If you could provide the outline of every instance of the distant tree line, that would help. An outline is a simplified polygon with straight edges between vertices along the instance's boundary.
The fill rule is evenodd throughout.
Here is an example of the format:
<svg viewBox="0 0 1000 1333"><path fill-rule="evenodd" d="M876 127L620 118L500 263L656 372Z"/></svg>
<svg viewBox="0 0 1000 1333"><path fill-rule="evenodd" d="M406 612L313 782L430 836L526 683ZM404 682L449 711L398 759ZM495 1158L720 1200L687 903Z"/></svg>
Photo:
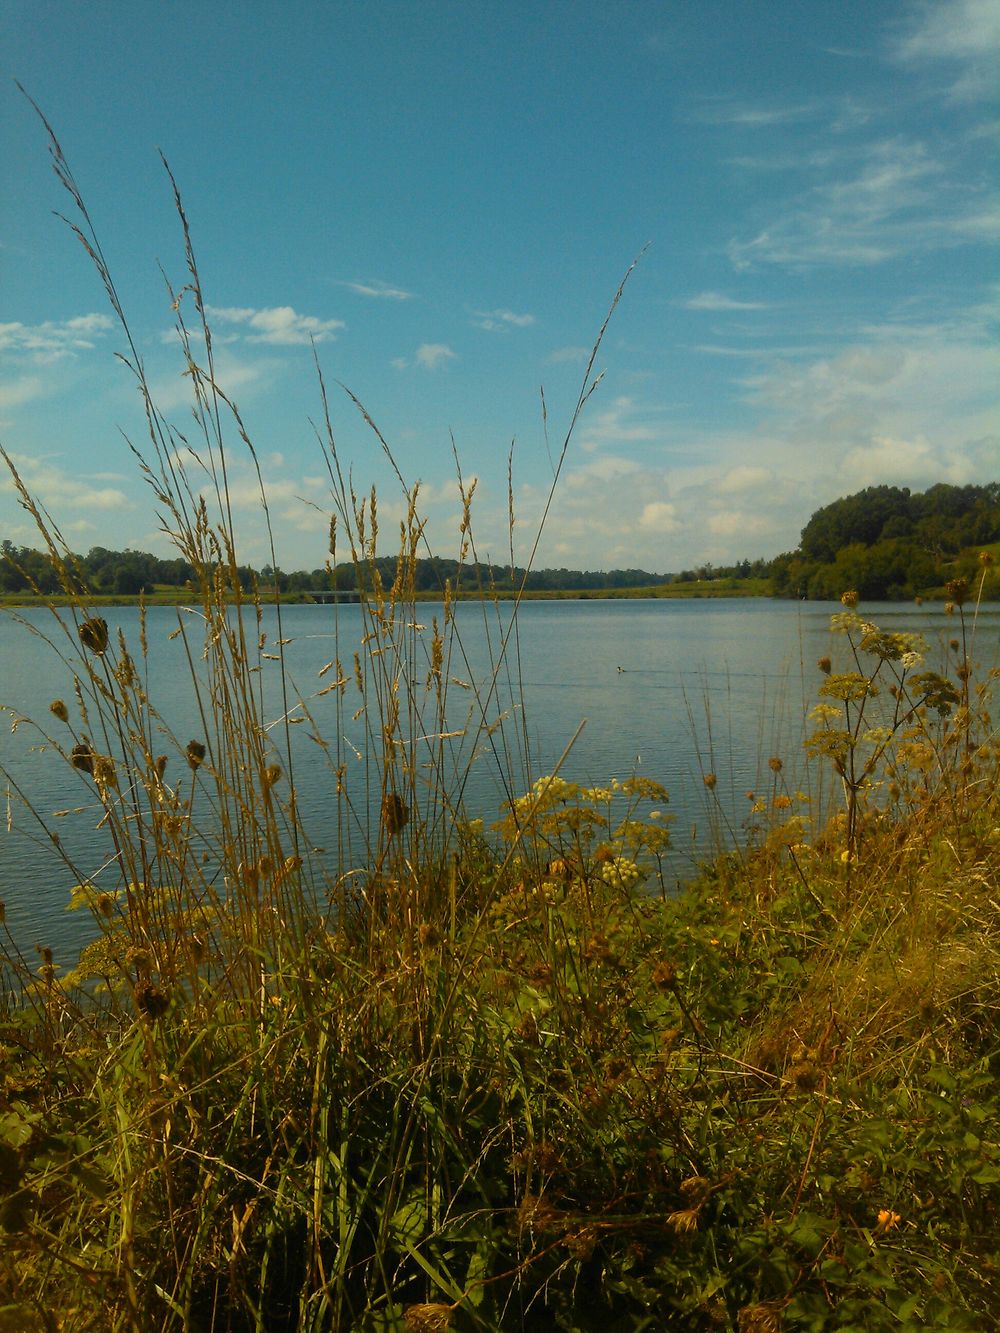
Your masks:
<svg viewBox="0 0 1000 1333"><path fill-rule="evenodd" d="M554 568L533 570L435 557L417 558L412 571L417 592L442 592L447 581L453 589L540 592L630 589L725 579L768 579L774 596L832 599L850 587L869 600L908 599L965 572L955 566L961 553L1000 541L1000 484L957 486L940 483L921 493L890 486L871 487L818 509L803 528L799 548L770 559L741 560L727 567L706 563L668 575L632 568L603 571ZM182 558L165 559L133 550L117 551L97 546L66 561L80 588L93 594L128 595L153 592L157 587L182 588L195 580L195 569ZM339 590L356 591L370 587L375 571L387 590L397 577L397 557L388 555L356 566L351 562L289 573L266 564L258 571L242 565L237 572L243 586L292 593ZM36 588L45 595L60 592L60 577L46 554L5 540L0 543L0 592L19 593Z"/></svg>
<svg viewBox="0 0 1000 1333"><path fill-rule="evenodd" d="M952 578L972 571L958 568L960 553L1000 541L1000 483L960 486L940 483L921 493L886 485L868 488L816 510L803 529L798 550L777 556L771 563L771 585L774 595L832 600L849 588L868 600L907 600Z"/></svg>
<svg viewBox="0 0 1000 1333"><path fill-rule="evenodd" d="M157 586L183 588L195 579L195 570L184 558L161 558L148 553L131 550L117 551L95 545L86 555L72 554L65 559L66 571L82 590L95 594L114 595L134 595L153 592ZM37 590L46 595L62 591L60 575L47 554L4 540L0 544L0 592L17 593ZM239 567L238 574L245 588L251 586L255 574L249 567Z"/></svg>

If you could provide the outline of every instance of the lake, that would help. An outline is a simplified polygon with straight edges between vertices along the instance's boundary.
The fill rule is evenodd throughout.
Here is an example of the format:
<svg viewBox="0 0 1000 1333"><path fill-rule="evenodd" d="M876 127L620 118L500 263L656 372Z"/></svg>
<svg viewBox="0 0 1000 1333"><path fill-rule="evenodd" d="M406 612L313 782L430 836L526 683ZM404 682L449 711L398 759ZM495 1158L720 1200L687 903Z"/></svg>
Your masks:
<svg viewBox="0 0 1000 1333"><path fill-rule="evenodd" d="M816 660L828 654L846 670L844 639L828 629L836 604L737 599L533 601L522 604L507 660L521 687L511 689L503 672L487 713L507 720L490 742L480 740L475 753L457 740L458 763L472 761L464 798L468 816L494 820L507 793L494 749L526 739L529 755L514 757L519 784L550 771L581 725L585 724L562 764L563 777L593 785L639 773L669 789L674 848L667 873L681 879L726 825L736 838L748 818L747 792L774 782L768 758L783 759L782 782L817 795L830 776L801 756L807 716L821 679ZM41 742L37 730L7 725L0 739L7 821L0 839L0 897L6 901L8 926L24 950L44 942L63 958L78 945L89 923L65 910L71 878L45 830L25 808L12 784L23 789L84 875L107 884L111 849L98 824L92 786ZM0 704L56 732L48 704L61 697L74 712L71 670L45 635L58 645L59 629L49 611L34 609L0 614ZM360 607L284 606L282 621L288 675L302 698L313 696L333 677L318 675L337 652L348 665L361 637ZM151 607L147 613L149 695L182 744L201 733L182 640L174 635L180 614L197 644L196 617L173 607ZM297 796L303 825L317 842L335 800L328 764L303 727L293 729ZM927 665L937 667L958 627L941 606L864 605L860 611L886 629L922 631L931 645ZM461 603L456 614L467 661L453 660L450 674L459 679L488 680L497 624L488 636L477 604ZM1000 661L1000 608L992 606L981 611L974 656L989 666ZM110 607L101 612L138 657L139 609ZM277 664L266 663L262 683L265 714L274 722L283 712ZM363 724L341 719L338 739L352 763L365 746ZM451 694L448 725L464 728L470 695L457 684ZM309 704L318 729L326 736L336 719L330 694ZM422 603L417 612L428 626L441 607ZM276 639L275 610L264 612L263 629ZM708 794L702 774L711 771L719 778L713 795ZM511 607L498 612L506 626Z"/></svg>

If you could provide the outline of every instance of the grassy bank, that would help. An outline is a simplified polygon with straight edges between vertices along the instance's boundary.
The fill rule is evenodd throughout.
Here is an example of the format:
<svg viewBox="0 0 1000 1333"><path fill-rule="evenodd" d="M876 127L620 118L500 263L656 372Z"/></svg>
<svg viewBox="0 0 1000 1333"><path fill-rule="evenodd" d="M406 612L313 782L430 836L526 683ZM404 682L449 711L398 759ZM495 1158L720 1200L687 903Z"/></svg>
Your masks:
<svg viewBox="0 0 1000 1333"><path fill-rule="evenodd" d="M922 673L910 636L880 635L847 610L842 627L858 671L817 670L822 709L811 743L845 779L845 805L821 822L771 759L769 788L752 796L757 829L742 852L718 858L676 899L663 895L656 860L668 841L664 792L645 779L586 790L548 776L514 799L492 831L453 820L439 844L428 811L386 791L366 860L327 888L326 911L314 909L307 862L293 853L292 795L276 762L251 773L239 800L254 800L227 832L190 825L190 791L198 780L229 796L221 743L181 747L189 779L158 791L148 812L145 880L132 867L113 888L84 882L73 892L102 930L79 961L23 957L7 935L0 1160L3 1181L0 1327L15 1329L736 1329L991 1329L998 1313L1000 902L996 742L977 683L956 649L953 673ZM78 740L67 760L92 785L116 843L128 832L123 758L83 751ZM81 652L96 671L121 677L94 617L81 621ZM904 701L895 726L867 727L881 680ZM204 847L226 867L221 881L203 869ZM972 631L960 608L956 637Z"/></svg>
<svg viewBox="0 0 1000 1333"><path fill-rule="evenodd" d="M533 768L529 724L499 708L497 682L517 691L517 620L481 599L493 671L472 681L450 589L435 614L418 613L412 571L424 535L417 489L408 489L394 581L384 586L377 570L378 496L357 494L341 468L327 414L331 563L346 555L367 580L362 639L346 638L301 698L284 665L285 636L265 636L259 606L241 589L225 479L226 450L254 450L246 427L217 384L191 244L189 284L174 304L198 430L196 484L134 358L150 428L147 467L164 527L197 573L197 616L180 621L201 729L195 738L171 735L146 691L149 626L116 637L74 582L58 533L10 469L66 593L48 631L66 670L66 694L29 727L65 760L66 801L90 807L108 842L104 870L78 865L62 842L68 900L92 917L98 936L75 960L25 952L4 926L0 1029L0 1329L265 1333L284 1330L565 1330L992 1329L1000 1314L998 753L976 625L977 585L954 584L947 660L932 663L916 635L881 632L844 599L841 661L817 663L811 752L838 780L837 805L821 811L785 783L783 756L771 757L766 788L747 795L755 826L742 850L715 858L681 896L666 895L660 861L669 841L667 792L646 778L585 789ZM328 759L329 811L322 856L299 819L292 728L297 725ZM462 797L470 763L493 764L509 796L492 828L467 821ZM10 818L51 839L59 823L8 775ZM476 559L472 489L462 479L461 559ZM593 383L594 349L556 466L556 480ZM279 716L264 710L263 672L277 672L284 692ZM114 289L83 213L84 236L119 315ZM344 742L347 718L365 723L363 750ZM55 166L75 200L79 195L56 144ZM705 773L708 800L725 774Z"/></svg>

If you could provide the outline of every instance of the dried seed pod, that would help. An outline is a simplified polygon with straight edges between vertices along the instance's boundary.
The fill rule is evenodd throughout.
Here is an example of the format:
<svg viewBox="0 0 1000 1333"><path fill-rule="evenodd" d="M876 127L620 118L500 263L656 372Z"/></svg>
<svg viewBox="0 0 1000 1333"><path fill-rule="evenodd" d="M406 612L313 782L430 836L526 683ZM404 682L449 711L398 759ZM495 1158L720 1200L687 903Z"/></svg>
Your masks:
<svg viewBox="0 0 1000 1333"><path fill-rule="evenodd" d="M409 812L408 808L401 798L395 792L387 792L382 799L381 808L382 822L388 837L396 836L405 826L409 820Z"/></svg>
<svg viewBox="0 0 1000 1333"><path fill-rule="evenodd" d="M206 748L204 744L196 740L190 740L186 748L186 755L189 766L192 770L196 770L204 762L206 755Z"/></svg>
<svg viewBox="0 0 1000 1333"><path fill-rule="evenodd" d="M151 1021L155 1021L164 1015L169 1005L168 999L159 988L150 982L144 982L137 987L136 994L136 1004L142 1014Z"/></svg>
<svg viewBox="0 0 1000 1333"><path fill-rule="evenodd" d="M52 714L61 721L65 723L68 722L68 711L65 702L59 698L51 702L49 707Z"/></svg>
<svg viewBox="0 0 1000 1333"><path fill-rule="evenodd" d="M92 775L94 771L94 754L87 742L81 742L74 746L70 756L70 762L74 768Z"/></svg>
<svg viewBox="0 0 1000 1333"><path fill-rule="evenodd" d="M107 623L103 618L92 617L82 621L78 628L78 634L83 645L97 655L101 655L107 650L109 642L109 635Z"/></svg>

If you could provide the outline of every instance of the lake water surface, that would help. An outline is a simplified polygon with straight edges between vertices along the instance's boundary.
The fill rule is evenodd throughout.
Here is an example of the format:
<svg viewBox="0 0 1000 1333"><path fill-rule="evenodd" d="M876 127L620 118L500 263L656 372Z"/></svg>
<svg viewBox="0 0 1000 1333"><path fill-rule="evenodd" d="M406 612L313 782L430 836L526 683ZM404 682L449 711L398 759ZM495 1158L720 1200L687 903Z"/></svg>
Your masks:
<svg viewBox="0 0 1000 1333"><path fill-rule="evenodd" d="M636 773L658 780L669 790L675 848L669 874L680 878L710 846L713 826L727 823L735 836L748 817L747 792L773 782L768 757L783 758L782 782L816 792L820 773L802 758L801 745L821 677L815 662L827 654L844 665L844 639L828 629L836 604L708 599L526 602L518 613L517 655L508 657L521 685L511 692L503 677L490 715L508 714L507 735L528 737L531 776L549 773L582 722L586 723L560 769L568 779L597 784ZM76 812L50 821L77 866L99 883L108 881L110 849L86 781L44 746L37 730L6 725L0 737L7 824L0 836L0 889L10 927L24 950L44 942L63 957L78 944L88 924L77 914L67 916L68 874L47 833L18 800L15 783L44 817L68 808ZM0 613L0 705L50 728L49 702L62 697L73 712L72 671L40 633L59 639L51 612L33 609L18 614ZM348 664L361 637L360 607L288 606L281 610L287 669L298 693L307 698L325 684L317 675L336 653ZM181 639L168 637L178 628L178 608L154 607L147 611L149 695L182 743L202 734ZM931 644L928 666L938 666L957 625L937 606L892 605L862 607L864 614L887 629L920 630ZM296 751L297 796L306 831L328 825L333 792L329 770L318 747L303 743ZM479 744L464 797L469 816L495 819L506 789L491 746ZM461 603L457 613L468 662L452 662L455 676L483 681L490 676L490 651L479 608ZM981 610L974 655L989 666L1000 661L1000 607ZM137 608L112 608L101 612L138 657L139 615ZM276 663L264 685L265 708L271 721L282 715ZM310 705L319 729L327 736L335 717L330 695ZM462 726L469 695L454 690L455 724ZM709 798L702 778L708 770L718 775L715 797ZM343 743L364 749L361 724ZM276 638L274 609L265 612L263 628ZM429 604L418 609L427 623L441 608ZM473 757L458 744L462 764Z"/></svg>

